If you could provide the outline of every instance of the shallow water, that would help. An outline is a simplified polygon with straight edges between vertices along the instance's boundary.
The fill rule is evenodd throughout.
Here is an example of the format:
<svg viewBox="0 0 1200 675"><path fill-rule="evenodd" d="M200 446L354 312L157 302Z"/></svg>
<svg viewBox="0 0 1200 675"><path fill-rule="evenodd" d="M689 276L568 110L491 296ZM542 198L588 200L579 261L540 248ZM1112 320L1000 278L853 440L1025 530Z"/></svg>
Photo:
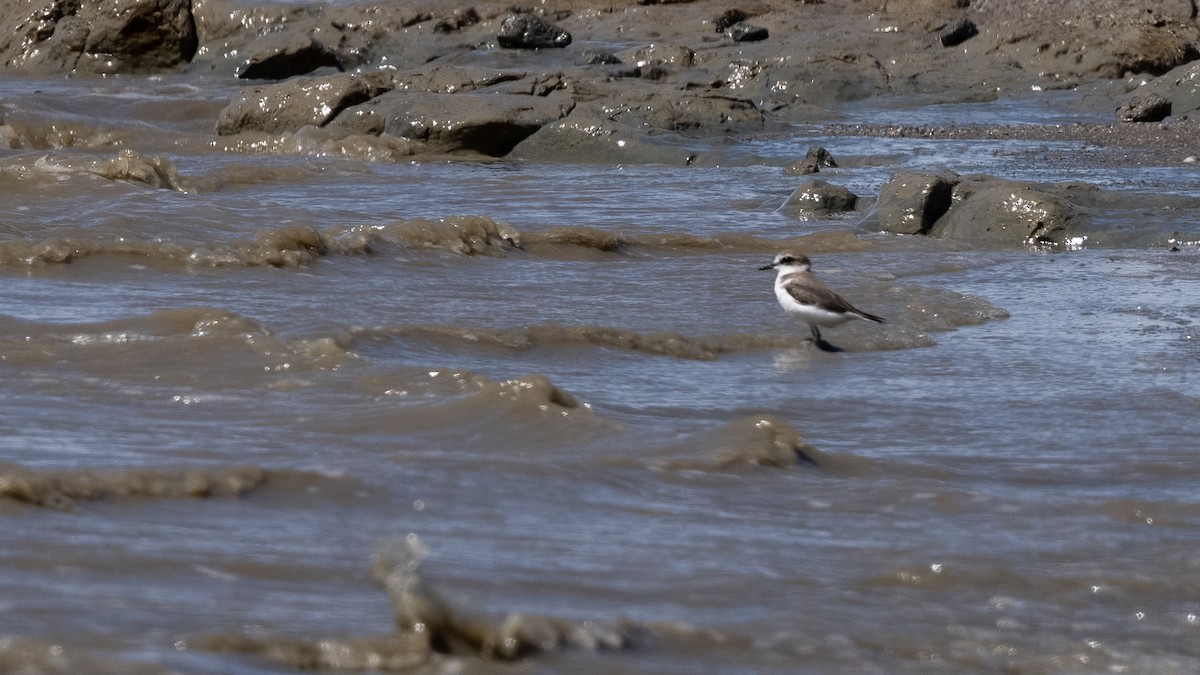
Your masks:
<svg viewBox="0 0 1200 675"><path fill-rule="evenodd" d="M842 164L820 176L871 197L896 169L936 167L1039 181L1085 180L1122 193L1196 197L1195 169L1175 159L1117 170L1091 163L1081 144L786 135L700 144L698 167L379 162L360 157L222 152L207 134L231 87L183 78L1 82L5 118L35 147L1 152L0 295L0 514L8 543L0 549L0 669L64 672L284 673L312 664L471 672L513 669L479 655L520 656L516 670L539 672L1193 672L1200 668L1195 422L1200 396L1200 250L1166 244L1200 240L1197 212L1175 206L1113 216L1124 235L1069 253L973 249L963 244L881 235L856 227L863 213L802 222L776 211L800 180L781 172L811 145L825 145ZM825 333L844 353L814 351L776 306L763 264L786 245L806 249L829 284L888 324L850 324ZM167 160L160 188L112 170L119 147ZM1011 105L1015 123L1059 122L1065 114L1044 105ZM432 648L395 643L394 631L420 624L436 636Z"/></svg>

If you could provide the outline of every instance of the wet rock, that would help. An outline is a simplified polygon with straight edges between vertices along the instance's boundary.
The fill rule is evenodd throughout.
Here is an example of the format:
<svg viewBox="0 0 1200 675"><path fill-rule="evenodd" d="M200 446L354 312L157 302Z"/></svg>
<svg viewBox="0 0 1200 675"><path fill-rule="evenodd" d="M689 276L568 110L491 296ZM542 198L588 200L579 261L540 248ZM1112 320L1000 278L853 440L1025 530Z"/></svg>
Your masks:
<svg viewBox="0 0 1200 675"><path fill-rule="evenodd" d="M695 53L692 49L682 45L668 44L654 44L617 53L622 62L633 64L637 67L642 68L649 66L673 66L683 68L691 68L695 62Z"/></svg>
<svg viewBox="0 0 1200 675"><path fill-rule="evenodd" d="M1173 102L1157 94L1151 92L1147 92L1134 98L1124 105L1117 109L1116 114L1118 121L1131 123L1144 122L1159 122L1171 115Z"/></svg>
<svg viewBox="0 0 1200 675"><path fill-rule="evenodd" d="M951 207L930 229L929 235L969 241L973 243L1011 246L1032 245L1064 245L1086 221L1084 214L1068 197L1068 188L985 177L961 180L952 190Z"/></svg>
<svg viewBox="0 0 1200 675"><path fill-rule="evenodd" d="M729 9L724 12L713 20L715 32L722 33L729 29L735 25L744 21L751 17L745 12L738 9Z"/></svg>
<svg viewBox="0 0 1200 675"><path fill-rule="evenodd" d="M854 210L858 200L857 196L845 187L835 185L819 179L811 179L800 186L791 194L779 210L785 213L800 215L808 214L821 215Z"/></svg>
<svg viewBox="0 0 1200 675"><path fill-rule="evenodd" d="M945 47L951 47L962 43L978 34L978 29L974 22L967 18L961 18L946 25L939 33L938 37L941 44Z"/></svg>
<svg viewBox="0 0 1200 675"><path fill-rule="evenodd" d="M768 39L769 34L766 28L751 25L743 23L738 23L730 28L727 33L734 42L754 42Z"/></svg>
<svg viewBox="0 0 1200 675"><path fill-rule="evenodd" d="M438 20L434 27L435 32L447 33L460 31L465 28L477 24L482 19L474 7L464 9L456 9L450 17Z"/></svg>
<svg viewBox="0 0 1200 675"><path fill-rule="evenodd" d="M0 10L0 58L7 68L38 73L56 73L73 72L100 74L151 72L173 69L189 61L196 52L198 41L189 0L112 0L104 2L82 2L78 0L48 0L44 2L6 3Z"/></svg>
<svg viewBox="0 0 1200 675"><path fill-rule="evenodd" d="M1097 187L1079 184L1037 184L983 176L963 177L948 173L900 172L881 188L876 214L882 231L906 234L919 234L967 241L975 244L1010 246L1043 245L1058 246L1067 244L1091 224L1085 213L1103 202L1104 196Z"/></svg>
<svg viewBox="0 0 1200 675"><path fill-rule="evenodd" d="M391 74L386 72L350 73L292 81L245 90L219 113L216 128L217 135L228 135L250 130L270 132L285 132L296 131L307 125L322 127L344 110L390 91L394 86Z"/></svg>
<svg viewBox="0 0 1200 675"><path fill-rule="evenodd" d="M666 86L647 80L613 80L605 78L572 81L568 87L572 95L580 104L587 104L596 115L630 129L644 133L656 130L677 132L692 135L703 135L735 131L755 131L764 128L765 116L753 102L745 98L702 89L695 90Z"/></svg>
<svg viewBox="0 0 1200 675"><path fill-rule="evenodd" d="M563 48L569 45L572 40L570 33L530 12L514 12L505 18L497 35L497 42L501 47L519 49Z"/></svg>
<svg viewBox="0 0 1200 675"><path fill-rule="evenodd" d="M662 164L685 167L695 156L691 146L660 137L648 135L639 129L613 120L595 107L582 110L578 108L567 117L545 126L516 146L509 156L518 159L553 162L581 162L617 165L634 164Z"/></svg>
<svg viewBox="0 0 1200 675"><path fill-rule="evenodd" d="M808 151L803 159L784 168L784 175L806 175L819 172L821 167L836 167L837 165L831 153L823 147L811 147Z"/></svg>
<svg viewBox="0 0 1200 675"><path fill-rule="evenodd" d="M395 91L375 98L349 110L337 120L338 125L346 124L359 131L385 133L422 142L430 153L447 153L470 152L493 156L504 156L519 143L542 127L567 115L574 106L574 101L565 95L537 96L497 93L475 94L436 94Z"/></svg>
<svg viewBox="0 0 1200 675"><path fill-rule="evenodd" d="M911 172L897 172L881 189L875 211L879 221L879 228L883 231L901 234L927 234L936 221L949 210L952 190L959 180L955 174Z"/></svg>
<svg viewBox="0 0 1200 675"><path fill-rule="evenodd" d="M307 74L324 66L344 70L334 51L310 34L299 34L289 31L270 33L254 41L242 51L248 54L242 66L238 68L237 77L244 79L282 79Z"/></svg>
<svg viewBox="0 0 1200 675"><path fill-rule="evenodd" d="M611 52L600 50L584 50L576 61L577 65L585 66L592 65L617 65L623 63L616 55Z"/></svg>

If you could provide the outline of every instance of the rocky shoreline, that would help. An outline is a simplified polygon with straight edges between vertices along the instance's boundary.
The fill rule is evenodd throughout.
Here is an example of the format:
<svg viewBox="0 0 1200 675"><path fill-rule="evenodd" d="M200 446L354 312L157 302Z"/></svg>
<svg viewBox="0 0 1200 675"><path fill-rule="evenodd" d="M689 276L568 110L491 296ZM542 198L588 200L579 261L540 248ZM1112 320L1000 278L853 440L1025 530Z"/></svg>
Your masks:
<svg viewBox="0 0 1200 675"><path fill-rule="evenodd" d="M381 159L428 156L502 157L536 161L690 164L696 155L677 140L769 133L815 124L827 135L1075 139L1098 144L1169 149L1194 162L1196 123L1190 119L1200 107L1200 31L1195 0L1169 2L998 0L757 0L746 1L562 0L525 8L497 2L461 3L248 5L232 0L73 1L19 0L0 4L0 58L9 72L76 77L174 72L241 79L247 85L212 122L218 149L279 146L368 147ZM838 108L883 96L911 104L982 103L1047 90L1081 91L1079 104L1114 116L1107 125L1011 126L1002 119L981 127L843 124ZM1030 235L1022 239L1063 243L1063 238Z"/></svg>

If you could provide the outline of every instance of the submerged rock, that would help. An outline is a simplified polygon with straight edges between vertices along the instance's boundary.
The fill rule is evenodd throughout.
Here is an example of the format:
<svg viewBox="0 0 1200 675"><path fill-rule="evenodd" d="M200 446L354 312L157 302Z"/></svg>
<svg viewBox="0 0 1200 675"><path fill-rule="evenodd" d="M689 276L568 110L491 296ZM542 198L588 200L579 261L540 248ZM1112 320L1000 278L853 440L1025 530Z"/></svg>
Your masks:
<svg viewBox="0 0 1200 675"><path fill-rule="evenodd" d="M573 39L570 33L530 12L514 12L505 18L497 35L497 42L503 48L525 49L562 48L568 46Z"/></svg>

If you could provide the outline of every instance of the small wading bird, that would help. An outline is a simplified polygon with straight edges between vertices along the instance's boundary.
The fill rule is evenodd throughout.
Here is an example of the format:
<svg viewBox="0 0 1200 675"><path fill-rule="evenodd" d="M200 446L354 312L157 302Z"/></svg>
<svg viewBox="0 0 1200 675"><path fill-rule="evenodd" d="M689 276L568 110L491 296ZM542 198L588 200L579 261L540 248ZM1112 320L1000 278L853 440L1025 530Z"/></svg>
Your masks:
<svg viewBox="0 0 1200 675"><path fill-rule="evenodd" d="M773 287L778 301L785 311L809 324L814 342L818 347L831 348L821 338L819 326L832 327L854 319L860 319L884 323L883 318L858 310L839 295L828 288L811 270L811 264L807 255L785 251L777 255L771 264L758 268L762 270L776 269L778 273Z"/></svg>

